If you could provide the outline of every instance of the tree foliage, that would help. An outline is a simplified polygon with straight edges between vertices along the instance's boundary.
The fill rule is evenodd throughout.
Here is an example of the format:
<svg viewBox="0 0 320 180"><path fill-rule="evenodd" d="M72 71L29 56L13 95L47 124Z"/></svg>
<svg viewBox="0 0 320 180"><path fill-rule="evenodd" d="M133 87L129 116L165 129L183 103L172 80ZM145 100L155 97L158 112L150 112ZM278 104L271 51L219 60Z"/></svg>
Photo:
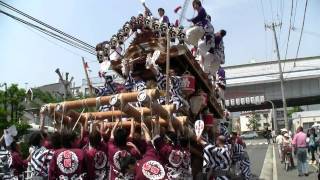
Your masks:
<svg viewBox="0 0 320 180"><path fill-rule="evenodd" d="M17 84L13 84L7 89L7 93L4 92L6 91L0 91L0 104L1 102L0 109L0 132L2 135L3 129L7 128L12 125L16 125L18 132L18 136L20 136L26 133L28 128L30 127L26 122L22 121L22 117L25 109L25 105L24 102L26 95L25 90L21 88L19 88ZM6 106L7 106L7 110L5 110L5 102L7 103ZM10 116L10 120L7 119L7 116Z"/></svg>
<svg viewBox="0 0 320 180"><path fill-rule="evenodd" d="M255 112L251 112L253 113L249 116L249 118L247 126L248 128L254 131L258 130L258 128L260 124L261 123L259 123L261 119L258 113L257 115Z"/></svg>
<svg viewBox="0 0 320 180"><path fill-rule="evenodd" d="M287 114L287 116L292 118L292 114L296 112L300 112L304 110L299 106L295 106L290 109L288 109Z"/></svg>

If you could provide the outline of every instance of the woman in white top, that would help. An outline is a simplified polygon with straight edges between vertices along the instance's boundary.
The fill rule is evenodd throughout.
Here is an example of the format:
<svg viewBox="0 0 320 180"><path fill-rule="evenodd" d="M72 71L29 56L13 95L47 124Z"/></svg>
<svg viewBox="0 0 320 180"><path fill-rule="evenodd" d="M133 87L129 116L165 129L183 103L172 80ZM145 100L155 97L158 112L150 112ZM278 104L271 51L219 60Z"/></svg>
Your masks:
<svg viewBox="0 0 320 180"><path fill-rule="evenodd" d="M282 144L283 150L283 161L285 156L288 153L290 159L291 167L294 167L294 163L292 153L292 140L288 133L285 133L283 137L284 137L283 140Z"/></svg>

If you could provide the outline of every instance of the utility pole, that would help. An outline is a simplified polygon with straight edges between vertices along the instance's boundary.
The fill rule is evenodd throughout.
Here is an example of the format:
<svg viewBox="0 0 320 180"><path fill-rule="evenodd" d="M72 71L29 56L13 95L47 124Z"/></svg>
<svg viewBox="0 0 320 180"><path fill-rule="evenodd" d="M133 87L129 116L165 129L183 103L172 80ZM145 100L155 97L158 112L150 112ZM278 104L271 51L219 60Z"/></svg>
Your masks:
<svg viewBox="0 0 320 180"><path fill-rule="evenodd" d="M265 25L265 28L268 28L272 30L273 31L274 39L276 47L278 63L279 68L280 80L281 90L283 106L284 114L285 127L288 131L289 129L287 114L287 106L286 102L285 93L284 81L282 69L280 57L280 54L278 44L276 33L275 27L276 28L277 26L281 26L281 24L275 24L274 22L270 25Z"/></svg>
<svg viewBox="0 0 320 180"><path fill-rule="evenodd" d="M88 73L85 60L84 61L84 57L82 57L83 68L84 68L86 78L89 90L89 94L92 98L93 96L93 90L92 86Z"/></svg>

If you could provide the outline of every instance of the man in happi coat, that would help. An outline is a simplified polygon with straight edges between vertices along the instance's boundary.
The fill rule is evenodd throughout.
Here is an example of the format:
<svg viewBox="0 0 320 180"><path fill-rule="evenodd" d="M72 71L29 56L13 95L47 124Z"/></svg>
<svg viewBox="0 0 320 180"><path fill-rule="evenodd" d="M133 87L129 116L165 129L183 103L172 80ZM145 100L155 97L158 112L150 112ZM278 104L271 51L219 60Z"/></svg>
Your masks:
<svg viewBox="0 0 320 180"><path fill-rule="evenodd" d="M78 148L72 148L72 144L74 143L75 139L75 135L71 132L67 130L63 129L61 135L62 140L63 138L62 144L62 148L59 149L55 151L49 166L49 180L63 179L67 180L76 179L84 179L86 175L87 172L86 167L86 160L84 151Z"/></svg>
<svg viewBox="0 0 320 180"><path fill-rule="evenodd" d="M101 137L100 133L96 130L94 130L89 136L89 146L85 151L87 160L88 180L102 180L107 179L107 167L108 163L107 154L107 148L108 147L104 146L103 141L101 141Z"/></svg>
<svg viewBox="0 0 320 180"><path fill-rule="evenodd" d="M184 142L185 146L183 147L179 145L178 144L177 132L175 130L172 125L172 119L168 120L168 131L165 136L168 140L167 142L164 137L160 137L160 135L159 134L155 136L154 141L155 146L158 150L161 157L163 163L164 163L167 174L168 179L171 180L184 180L189 178L187 170L188 171L190 167L190 153L187 148L185 143Z"/></svg>
<svg viewBox="0 0 320 180"><path fill-rule="evenodd" d="M238 175L239 172L238 172L240 169L240 174L244 179L248 180L251 178L250 161L247 153L242 145L236 142L237 140L235 136L231 136L233 137L230 140L230 149L231 153L232 165L235 170L236 175Z"/></svg>
<svg viewBox="0 0 320 180"><path fill-rule="evenodd" d="M40 132L33 132L35 133L31 134L29 142L33 149L33 151L31 154L31 162L30 160L31 168L31 173L33 177L37 176L48 177L49 164L53 156L54 151L50 150L45 147L41 145L43 141L43 140L42 136Z"/></svg>
<svg viewBox="0 0 320 180"><path fill-rule="evenodd" d="M108 159L110 167L109 174L109 180L116 180L125 179L127 180L134 179L134 174L131 172L123 173L121 169L121 160L124 158L128 157L132 157L136 159L140 156L139 152L137 149L128 147L127 144L129 141L130 143L134 133L134 128L133 121L131 121L131 127L128 141L127 138L127 132L124 128L120 128L116 129L119 123L119 119L114 126L111 132L110 138L107 145L108 151Z"/></svg>
<svg viewBox="0 0 320 180"><path fill-rule="evenodd" d="M194 0L192 3L193 8L197 11L197 16L191 19L188 19L188 21L193 23L195 25L190 28L186 30L186 43L196 46L198 45L198 42L200 38L202 38L205 33L205 27L206 27L208 22L207 15L207 14L204 8L203 8L200 0Z"/></svg>
<svg viewBox="0 0 320 180"><path fill-rule="evenodd" d="M163 8L159 8L158 11L160 17L159 20L160 23L167 23L169 26L170 22L168 16L165 15L165 10Z"/></svg>
<svg viewBox="0 0 320 180"><path fill-rule="evenodd" d="M136 162L135 169L135 180L142 180L167 179L167 173L165 167L162 165L161 158L154 147L151 141L151 138L150 133L148 129L144 123L142 123L141 126L144 135L147 143L146 153L143 155L142 159Z"/></svg>
<svg viewBox="0 0 320 180"><path fill-rule="evenodd" d="M169 91L171 96L170 97L169 103L173 104L175 105L177 109L179 109L184 106L188 108L189 106L187 101L182 98L181 86L182 80L181 76L177 76L176 71L172 69L170 69L169 72L170 87ZM158 66L154 64L150 69L152 70L156 77L157 85L158 89L161 90L166 90L166 75L162 74L160 71ZM158 103L161 104L165 104L165 98L166 97L162 96L158 99Z"/></svg>
<svg viewBox="0 0 320 180"><path fill-rule="evenodd" d="M207 179L224 180L229 180L228 176L230 168L231 162L231 158L229 149L227 145L226 144L226 138L223 136L219 136L216 141L216 145L211 144L204 141L205 140L200 140L200 142L204 147L204 152L203 159L204 157L203 166L203 173L205 173L207 177Z"/></svg>

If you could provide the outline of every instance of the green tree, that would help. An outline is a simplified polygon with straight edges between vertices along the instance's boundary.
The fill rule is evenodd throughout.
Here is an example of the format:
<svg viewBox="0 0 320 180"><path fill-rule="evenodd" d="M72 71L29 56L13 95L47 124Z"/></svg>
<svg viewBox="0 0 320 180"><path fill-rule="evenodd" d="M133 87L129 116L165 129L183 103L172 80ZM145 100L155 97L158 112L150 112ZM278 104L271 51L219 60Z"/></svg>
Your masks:
<svg viewBox="0 0 320 180"><path fill-rule="evenodd" d="M259 123L261 119L258 113L257 115L255 112L251 112L253 113L249 116L248 124L246 124L248 128L255 131L259 129L258 128L260 124L261 123Z"/></svg>
<svg viewBox="0 0 320 180"><path fill-rule="evenodd" d="M7 94L8 92L8 104L9 108L8 108L10 112L10 116L12 121L17 121L22 117L24 109L25 109L24 104L23 105L26 95L25 90L20 88L19 88L17 84L12 84L8 89Z"/></svg>
<svg viewBox="0 0 320 180"><path fill-rule="evenodd" d="M4 91L0 91L0 104L1 102L0 111L0 134L2 134L3 130L3 129L7 128L12 125L16 125L18 132L18 136L20 136L28 132L27 131L27 130L30 126L25 122L22 119L25 107L24 102L26 95L25 90L21 88L19 88L17 84L12 84L7 90L7 97L4 96ZM6 97L7 99L7 113L4 109L4 103ZM10 115L10 121L5 121L7 115Z"/></svg>
<svg viewBox="0 0 320 180"><path fill-rule="evenodd" d="M287 114L287 116L292 118L292 114L296 112L300 112L304 110L299 106L295 106L290 109L288 109Z"/></svg>

